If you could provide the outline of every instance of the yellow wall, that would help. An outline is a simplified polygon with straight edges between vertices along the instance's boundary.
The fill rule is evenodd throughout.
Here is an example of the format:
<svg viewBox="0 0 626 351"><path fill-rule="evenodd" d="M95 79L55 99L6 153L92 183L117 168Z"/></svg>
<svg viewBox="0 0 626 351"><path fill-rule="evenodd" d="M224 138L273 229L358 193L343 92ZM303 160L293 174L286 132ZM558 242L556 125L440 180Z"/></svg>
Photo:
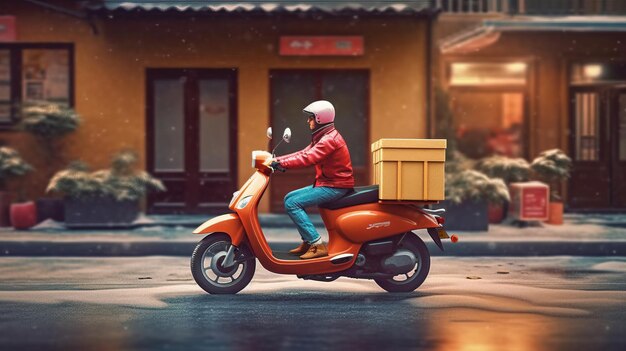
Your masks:
<svg viewBox="0 0 626 351"><path fill-rule="evenodd" d="M101 16L95 21L100 34L94 35L86 22L30 4L5 0L0 5L0 14L17 15L18 42L69 42L75 44L75 108L85 119L78 131L67 137L64 143L70 159L83 159L95 168L106 167L111 154L122 148L131 148L140 152L142 165L145 159L145 68L181 67L206 68L238 68L238 172L240 185L250 176L249 156L252 149L264 149L267 145L264 130L269 122L269 70L284 68L365 68L370 70L370 141L385 137L412 138L426 136L426 66L426 21L422 19L393 17L356 19L345 17L320 20L265 16L248 18L216 16L209 17L175 14L123 15ZM361 57L281 57L276 52L279 35L364 35L365 55ZM20 132L0 132L0 138L15 146L40 171L46 168L46 161L40 158L41 153L31 147L32 139ZM29 197L40 196L47 180L41 173L27 177L33 185L29 191ZM267 211L269 203L267 197L260 210Z"/></svg>

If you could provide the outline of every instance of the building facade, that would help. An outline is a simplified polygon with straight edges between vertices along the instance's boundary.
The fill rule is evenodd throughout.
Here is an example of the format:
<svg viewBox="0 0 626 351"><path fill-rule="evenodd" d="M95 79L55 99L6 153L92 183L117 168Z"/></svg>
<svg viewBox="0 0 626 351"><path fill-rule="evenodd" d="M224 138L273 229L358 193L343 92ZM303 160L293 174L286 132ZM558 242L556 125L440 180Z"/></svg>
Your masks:
<svg viewBox="0 0 626 351"><path fill-rule="evenodd" d="M48 2L7 0L0 3L0 16L14 31L0 41L0 67L3 83L0 99L1 141L16 148L38 171L28 175L26 194L31 198L43 195L51 171L64 167L60 164L50 164L28 135L18 129L20 106L43 100L72 105L84 120L78 130L60 141L65 161L84 160L95 169L106 167L112 155L123 148L137 151L143 168L164 182L168 191L148 197L145 209L150 213L192 213L224 210L234 191L251 175L250 152L269 148L264 129L272 125L277 136L288 125L293 131L293 142L278 149L280 155L303 147L311 140L300 110L313 100L326 99L336 104L338 128L348 141L358 184L371 184L370 143L382 137L411 138L428 137L430 27L433 16L427 0L400 6L382 2L362 7L335 2L323 6L295 5L288 1L240 5L215 1L179 2L59 1ZM313 172L307 169L277 176L261 206L260 211L282 211L282 198L288 190L313 182ZM319 51L307 52L308 46L321 44Z"/></svg>
<svg viewBox="0 0 626 351"><path fill-rule="evenodd" d="M587 210L598 211L626 209L626 70L626 3L618 1L478 1L449 0L436 2L445 11L439 16L434 30L435 56L434 80L447 91L454 116L457 141L460 150L475 159L495 154L532 159L545 149L560 148L572 157L574 163L571 177L562 190L569 210Z"/></svg>

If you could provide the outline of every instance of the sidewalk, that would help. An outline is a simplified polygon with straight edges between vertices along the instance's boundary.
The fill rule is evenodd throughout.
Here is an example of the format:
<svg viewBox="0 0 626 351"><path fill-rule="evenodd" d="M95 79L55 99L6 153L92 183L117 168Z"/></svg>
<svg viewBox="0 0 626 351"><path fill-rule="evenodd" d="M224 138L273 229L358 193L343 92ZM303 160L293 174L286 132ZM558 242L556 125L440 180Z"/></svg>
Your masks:
<svg viewBox="0 0 626 351"><path fill-rule="evenodd" d="M138 219L133 228L121 230L67 230L62 224L49 220L28 231L16 231L10 228L0 228L0 254L7 256L133 256L156 255L190 256L195 245L203 236L192 234L193 229L206 220L205 216L145 216ZM564 225L556 226L545 224L523 228L514 227L506 224L491 225L489 232L452 232L460 238L456 245L444 239L444 252L439 250L425 231L415 231L427 244L432 255L463 256L553 256L558 255L581 256L626 256L626 215L568 214ZM291 221L286 215L266 214L259 218L269 244L276 250L285 250L297 244L299 237ZM312 219L320 232L325 234L321 217L313 215Z"/></svg>

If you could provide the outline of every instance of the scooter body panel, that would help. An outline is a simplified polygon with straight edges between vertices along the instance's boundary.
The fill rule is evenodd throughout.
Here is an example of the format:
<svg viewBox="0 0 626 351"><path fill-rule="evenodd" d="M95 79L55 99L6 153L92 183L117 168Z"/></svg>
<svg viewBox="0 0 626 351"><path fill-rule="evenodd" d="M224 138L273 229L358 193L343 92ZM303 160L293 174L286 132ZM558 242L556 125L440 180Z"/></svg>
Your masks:
<svg viewBox="0 0 626 351"><path fill-rule="evenodd" d="M435 220L414 208L410 209L397 205L366 204L334 210L319 209L329 234L329 256L305 260L284 260L274 257L272 250L266 240L258 220L258 204L268 186L270 174L257 170L241 190L239 198L252 197L246 206L237 209L237 200L231 207L238 215L251 249L263 267L272 272L282 274L312 275L333 273L345 270L351 267L356 259L362 244L367 241L389 237L409 230L439 226ZM351 254L352 258L346 262L336 264L330 261L334 257L343 254ZM389 225L374 225L381 222L389 222ZM374 224L369 230L370 224ZM294 236L296 231L294 227Z"/></svg>
<svg viewBox="0 0 626 351"><path fill-rule="evenodd" d="M392 236L409 231L418 229L422 229L440 226L433 217L423 213L417 208L413 208L402 205L393 205L374 203L370 203L333 210L328 210L320 208L320 213L326 225L330 226L349 241L355 243L363 243Z"/></svg>
<svg viewBox="0 0 626 351"><path fill-rule="evenodd" d="M205 222L193 231L194 234L225 233L229 235L232 243L238 247L245 238L244 228L238 215L231 213L215 217Z"/></svg>
<svg viewBox="0 0 626 351"><path fill-rule="evenodd" d="M360 244L347 242L344 238L339 238L339 242L335 246L331 245L335 250L329 252L329 256L306 260L284 260L274 257L272 250L266 240L258 220L258 203L266 190L269 183L269 174L258 171L250 178L247 186L239 196L242 199L248 196L253 196L246 206L240 209L234 204L231 209L235 210L239 216L248 240L251 249L263 267L272 272L282 274L296 274L300 275L329 273L341 271L351 267L360 248ZM354 255L350 261L339 264L334 264L329 260L334 256L345 253ZM297 232L294 227L294 234Z"/></svg>

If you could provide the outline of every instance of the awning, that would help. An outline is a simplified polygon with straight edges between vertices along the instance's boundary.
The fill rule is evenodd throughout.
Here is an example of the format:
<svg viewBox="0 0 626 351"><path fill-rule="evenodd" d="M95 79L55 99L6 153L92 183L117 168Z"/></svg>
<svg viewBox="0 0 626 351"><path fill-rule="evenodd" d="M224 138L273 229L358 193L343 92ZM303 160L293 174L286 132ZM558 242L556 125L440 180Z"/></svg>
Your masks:
<svg viewBox="0 0 626 351"><path fill-rule="evenodd" d="M148 0L130 1L108 0L89 1L85 6L86 10L95 11L160 12L197 12L230 13L296 13L315 12L337 14L367 13L401 15L431 14L436 13L429 0L399 1L332 1L328 0L310 1L285 0L271 1L259 1L251 0L239 2L235 1L170 1Z"/></svg>
<svg viewBox="0 0 626 351"><path fill-rule="evenodd" d="M501 33L506 32L552 32L556 31L561 32L626 32L626 17L620 16L567 16L563 17L515 17L511 19L503 20L484 20L481 26L471 29L443 40L440 45L441 52L445 54L452 53L462 53L469 52L492 45L500 38Z"/></svg>

